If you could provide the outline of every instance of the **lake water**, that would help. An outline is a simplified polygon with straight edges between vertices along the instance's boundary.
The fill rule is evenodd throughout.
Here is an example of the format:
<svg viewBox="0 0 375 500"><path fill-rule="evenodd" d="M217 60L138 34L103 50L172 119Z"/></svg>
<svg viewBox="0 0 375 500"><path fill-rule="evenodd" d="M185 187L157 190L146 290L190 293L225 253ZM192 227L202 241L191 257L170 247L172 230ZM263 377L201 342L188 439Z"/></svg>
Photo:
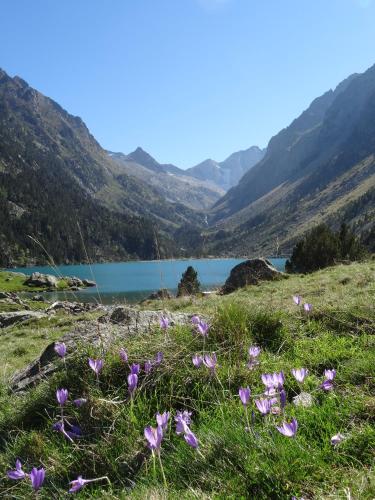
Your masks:
<svg viewBox="0 0 375 500"><path fill-rule="evenodd" d="M152 292L162 288L168 288L172 293L176 290L182 274L190 264L198 271L198 278L204 290L219 288L224 283L233 267L245 259L192 259L189 260L137 261L128 262L95 264L91 266L85 265L68 265L58 266L58 272L49 266L23 268L13 269L29 275L36 271L43 273L65 276L75 276L81 279L89 279L97 282L98 288L89 288L74 292L49 292L48 297L52 300L78 300L84 302L100 301L106 304L118 302L127 302L132 303L137 302L149 296ZM286 259L270 259L274 266L279 270L284 271Z"/></svg>

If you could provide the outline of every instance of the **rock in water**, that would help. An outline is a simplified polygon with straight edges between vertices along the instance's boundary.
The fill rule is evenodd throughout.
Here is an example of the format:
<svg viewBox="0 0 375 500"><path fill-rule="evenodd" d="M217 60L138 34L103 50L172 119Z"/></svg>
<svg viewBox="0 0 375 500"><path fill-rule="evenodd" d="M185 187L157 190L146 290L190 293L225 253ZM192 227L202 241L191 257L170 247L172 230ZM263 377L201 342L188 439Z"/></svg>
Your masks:
<svg viewBox="0 0 375 500"><path fill-rule="evenodd" d="M38 287L42 287L57 288L58 280L58 278L52 275L44 274L37 272L35 272L23 283L31 287L35 286Z"/></svg>
<svg viewBox="0 0 375 500"><path fill-rule="evenodd" d="M96 287L97 285L94 281L86 279L83 279L82 281L84 286L89 287Z"/></svg>
<svg viewBox="0 0 375 500"><path fill-rule="evenodd" d="M259 283L259 281L276 280L283 276L283 273L276 270L268 260L261 258L248 260L237 265L231 270L230 275L226 281L222 291L223 294L227 294L248 285L255 285Z"/></svg>

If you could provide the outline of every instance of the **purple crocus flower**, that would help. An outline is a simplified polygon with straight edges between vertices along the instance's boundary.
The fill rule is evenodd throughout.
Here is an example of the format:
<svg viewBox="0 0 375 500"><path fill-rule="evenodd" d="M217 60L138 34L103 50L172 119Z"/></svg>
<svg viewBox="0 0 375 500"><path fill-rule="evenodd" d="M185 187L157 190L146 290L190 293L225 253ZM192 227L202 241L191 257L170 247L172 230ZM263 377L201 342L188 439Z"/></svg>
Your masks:
<svg viewBox="0 0 375 500"><path fill-rule="evenodd" d="M87 399L83 398L79 398L77 399L76 399L72 402L74 403L76 407L80 407L87 403Z"/></svg>
<svg viewBox="0 0 375 500"><path fill-rule="evenodd" d="M184 436L184 438L188 445L189 445L193 448L198 448L199 444L198 440L194 433L189 429L187 429L187 431Z"/></svg>
<svg viewBox="0 0 375 500"><path fill-rule="evenodd" d="M119 351L119 355L121 360L125 363L129 362L128 361L128 356L127 351L123 348L122 347Z"/></svg>
<svg viewBox="0 0 375 500"><path fill-rule="evenodd" d="M241 387L239 390L239 394L241 401L244 406L248 405L250 400L250 396L251 392L249 387L243 388Z"/></svg>
<svg viewBox="0 0 375 500"><path fill-rule="evenodd" d="M280 388L283 386L285 379L284 374L281 370L281 372L276 372L272 374L262 374L261 377L262 381L267 388L270 395L272 392L271 388Z"/></svg>
<svg viewBox="0 0 375 500"><path fill-rule="evenodd" d="M195 315L191 317L191 322L193 325L197 325L201 320L200 320L199 316Z"/></svg>
<svg viewBox="0 0 375 500"><path fill-rule="evenodd" d="M82 476L78 476L78 478L77 479L70 482L71 488L70 486L69 493L73 493L78 491L85 486L85 484L89 483L91 481L83 479Z"/></svg>
<svg viewBox="0 0 375 500"><path fill-rule="evenodd" d="M249 349L249 355L251 358L255 358L258 357L261 351L261 348L257 346L251 346Z"/></svg>
<svg viewBox="0 0 375 500"><path fill-rule="evenodd" d="M298 295L294 295L293 298L293 300L296 305L300 305L302 300L300 296Z"/></svg>
<svg viewBox="0 0 375 500"><path fill-rule="evenodd" d="M335 378L336 374L336 370L334 369L330 370L325 370L324 375L326 380L332 381Z"/></svg>
<svg viewBox="0 0 375 500"><path fill-rule="evenodd" d="M101 359L95 359L89 358L88 362L90 367L96 374L98 376L103 367L103 360Z"/></svg>
<svg viewBox="0 0 375 500"><path fill-rule="evenodd" d="M133 363L130 368L131 370L131 374L135 374L138 375L140 371L140 364L134 363Z"/></svg>
<svg viewBox="0 0 375 500"><path fill-rule="evenodd" d="M320 386L320 388L326 391L329 391L333 389L333 382L330 380L324 380L324 381Z"/></svg>
<svg viewBox="0 0 375 500"><path fill-rule="evenodd" d="M150 360L149 360L147 361L146 361L144 366L144 370L146 374L150 373L152 369L152 364Z"/></svg>
<svg viewBox="0 0 375 500"><path fill-rule="evenodd" d="M272 374L262 374L261 377L261 379L264 385L268 388L273 388L274 386L274 379Z"/></svg>
<svg viewBox="0 0 375 500"><path fill-rule="evenodd" d="M178 411L177 411L175 419L176 423L176 434L180 435L179 434L187 432L188 426L191 422L191 415L192 413L186 410L182 412Z"/></svg>
<svg viewBox="0 0 375 500"><path fill-rule="evenodd" d="M331 438L331 444L334 446L338 445L345 437L340 433L339 433L335 435Z"/></svg>
<svg viewBox="0 0 375 500"><path fill-rule="evenodd" d="M65 343L63 342L56 342L54 346L54 349L57 354L62 358L64 358L66 354L67 349Z"/></svg>
<svg viewBox="0 0 375 500"><path fill-rule="evenodd" d="M283 422L281 426L276 426L277 430L282 434L287 437L294 437L296 433L298 428L298 424L297 420L293 418L293 419L290 423L284 422Z"/></svg>
<svg viewBox="0 0 375 500"><path fill-rule="evenodd" d="M38 491L42 485L44 481L45 477L45 469L43 468L38 469L34 467L31 472L30 474L30 478L32 486L35 491Z"/></svg>
<svg viewBox="0 0 375 500"><path fill-rule="evenodd" d="M161 316L159 320L160 328L166 330L169 328L169 319L167 317L163 316Z"/></svg>
<svg viewBox="0 0 375 500"><path fill-rule="evenodd" d="M259 411L262 415L265 415L269 413L270 411L271 405L269 400L267 399L258 399L260 400L255 400L255 403Z"/></svg>
<svg viewBox="0 0 375 500"><path fill-rule="evenodd" d="M217 360L216 353L212 353L211 355L206 354L203 358L203 363L206 367L210 369L212 373L214 372L217 365Z"/></svg>
<svg viewBox="0 0 375 500"><path fill-rule="evenodd" d="M303 307L304 307L304 311L307 313L310 313L312 310L312 306L313 308L312 304L306 303L305 303Z"/></svg>
<svg viewBox="0 0 375 500"><path fill-rule="evenodd" d="M76 480L74 480L69 483L70 485L69 493L74 493L78 491L83 488L86 484L94 482L101 481L105 479L109 481L107 477L106 476L94 479L83 479L81 475L79 476L78 476Z"/></svg>
<svg viewBox="0 0 375 500"><path fill-rule="evenodd" d="M148 442L148 447L152 450L160 450L161 443L163 438L163 429L159 426L155 428L149 426L144 429L144 435L145 437Z"/></svg>
<svg viewBox="0 0 375 500"><path fill-rule="evenodd" d="M302 368L298 369L292 369L291 371L293 375L298 382L303 383L303 382L305 378L308 374L308 369Z"/></svg>
<svg viewBox="0 0 375 500"><path fill-rule="evenodd" d="M60 406L64 406L64 405L68 398L68 390L66 389L58 389L56 392L56 398Z"/></svg>
<svg viewBox="0 0 375 500"><path fill-rule="evenodd" d="M22 465L20 460L18 459L17 459L15 464L16 468L15 470L9 470L7 473L8 478L12 479L13 480L17 480L25 478L27 474L22 470Z"/></svg>
<svg viewBox="0 0 375 500"><path fill-rule="evenodd" d="M203 357L200 355L197 354L193 356L192 361L194 366L198 368L202 365L203 361Z"/></svg>
<svg viewBox="0 0 375 500"><path fill-rule="evenodd" d="M155 364L160 364L163 360L164 356L163 352L158 352L155 357Z"/></svg>
<svg viewBox="0 0 375 500"><path fill-rule="evenodd" d="M156 419L158 426L159 426L164 430L166 429L170 416L170 412L164 412L163 414L157 413L156 415Z"/></svg>
<svg viewBox="0 0 375 500"><path fill-rule="evenodd" d="M208 335L209 326L206 322L202 321L198 321L200 322L196 324L197 331L204 337L207 337Z"/></svg>
<svg viewBox="0 0 375 500"><path fill-rule="evenodd" d="M283 387L285 381L285 377L283 371L281 371L279 372L273 373L273 376L274 386L279 388Z"/></svg>
<svg viewBox="0 0 375 500"><path fill-rule="evenodd" d="M134 373L130 373L127 378L128 384L128 388L131 395L132 395L136 388L138 383L138 375Z"/></svg>
<svg viewBox="0 0 375 500"><path fill-rule="evenodd" d="M287 398L286 391L283 389L282 389L279 394L280 398L280 403L281 409L284 409L286 405Z"/></svg>

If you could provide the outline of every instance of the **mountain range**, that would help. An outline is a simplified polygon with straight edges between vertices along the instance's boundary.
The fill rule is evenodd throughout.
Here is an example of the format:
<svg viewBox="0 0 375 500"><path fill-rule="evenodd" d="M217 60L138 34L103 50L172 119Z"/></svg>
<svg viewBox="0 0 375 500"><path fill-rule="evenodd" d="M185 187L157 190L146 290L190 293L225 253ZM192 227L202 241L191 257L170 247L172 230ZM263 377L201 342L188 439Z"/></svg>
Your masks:
<svg viewBox="0 0 375 500"><path fill-rule="evenodd" d="M375 66L362 74L354 74L312 102L308 109L272 139L264 150L255 146L232 154L222 162L207 160L187 170L158 162L140 147L129 154L108 151L102 148L79 117L72 116L51 99L38 92L19 77L12 78L0 69L0 265L46 262L48 253L57 262L80 262L88 260L148 259L188 255L221 255L288 254L295 242L313 225L323 221L335 226L345 219L371 244L374 238L375 203Z"/></svg>
<svg viewBox="0 0 375 500"><path fill-rule="evenodd" d="M47 253L58 262L78 262L86 260L86 251L94 261L134 258L148 259L179 254L178 239L174 233L182 227L200 227L204 222L204 216L181 203L169 203L154 187L127 174L100 146L80 118L70 115L55 102L32 88L19 77L12 78L0 69L0 265L7 265L47 261ZM35 244L29 236L40 241L40 245Z"/></svg>
<svg viewBox="0 0 375 500"><path fill-rule="evenodd" d="M373 230L375 217L375 65L362 74L353 74L336 87L314 100L308 108L286 128L270 140L264 158L245 174L238 184L227 192L225 196L216 202L210 213L210 224L215 228L211 252L226 252L229 248L233 254L256 253L289 253L293 245L312 225L323 222L335 225L343 220L355 226L357 231L365 235ZM222 237L217 241L218 231Z"/></svg>

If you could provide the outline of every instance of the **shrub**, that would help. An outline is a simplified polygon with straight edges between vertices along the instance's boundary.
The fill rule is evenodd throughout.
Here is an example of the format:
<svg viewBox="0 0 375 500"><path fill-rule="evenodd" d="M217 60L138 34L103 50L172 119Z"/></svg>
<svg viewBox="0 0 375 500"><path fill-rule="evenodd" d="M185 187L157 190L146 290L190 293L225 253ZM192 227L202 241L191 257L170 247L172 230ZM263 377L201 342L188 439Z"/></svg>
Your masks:
<svg viewBox="0 0 375 500"><path fill-rule="evenodd" d="M343 222L339 232L333 232L326 224L321 224L312 229L302 240L297 243L293 250L291 258L286 263L286 268L287 272L296 272L307 273L333 265L342 260L360 260L365 256L366 252L364 248L357 238L347 225Z"/></svg>

